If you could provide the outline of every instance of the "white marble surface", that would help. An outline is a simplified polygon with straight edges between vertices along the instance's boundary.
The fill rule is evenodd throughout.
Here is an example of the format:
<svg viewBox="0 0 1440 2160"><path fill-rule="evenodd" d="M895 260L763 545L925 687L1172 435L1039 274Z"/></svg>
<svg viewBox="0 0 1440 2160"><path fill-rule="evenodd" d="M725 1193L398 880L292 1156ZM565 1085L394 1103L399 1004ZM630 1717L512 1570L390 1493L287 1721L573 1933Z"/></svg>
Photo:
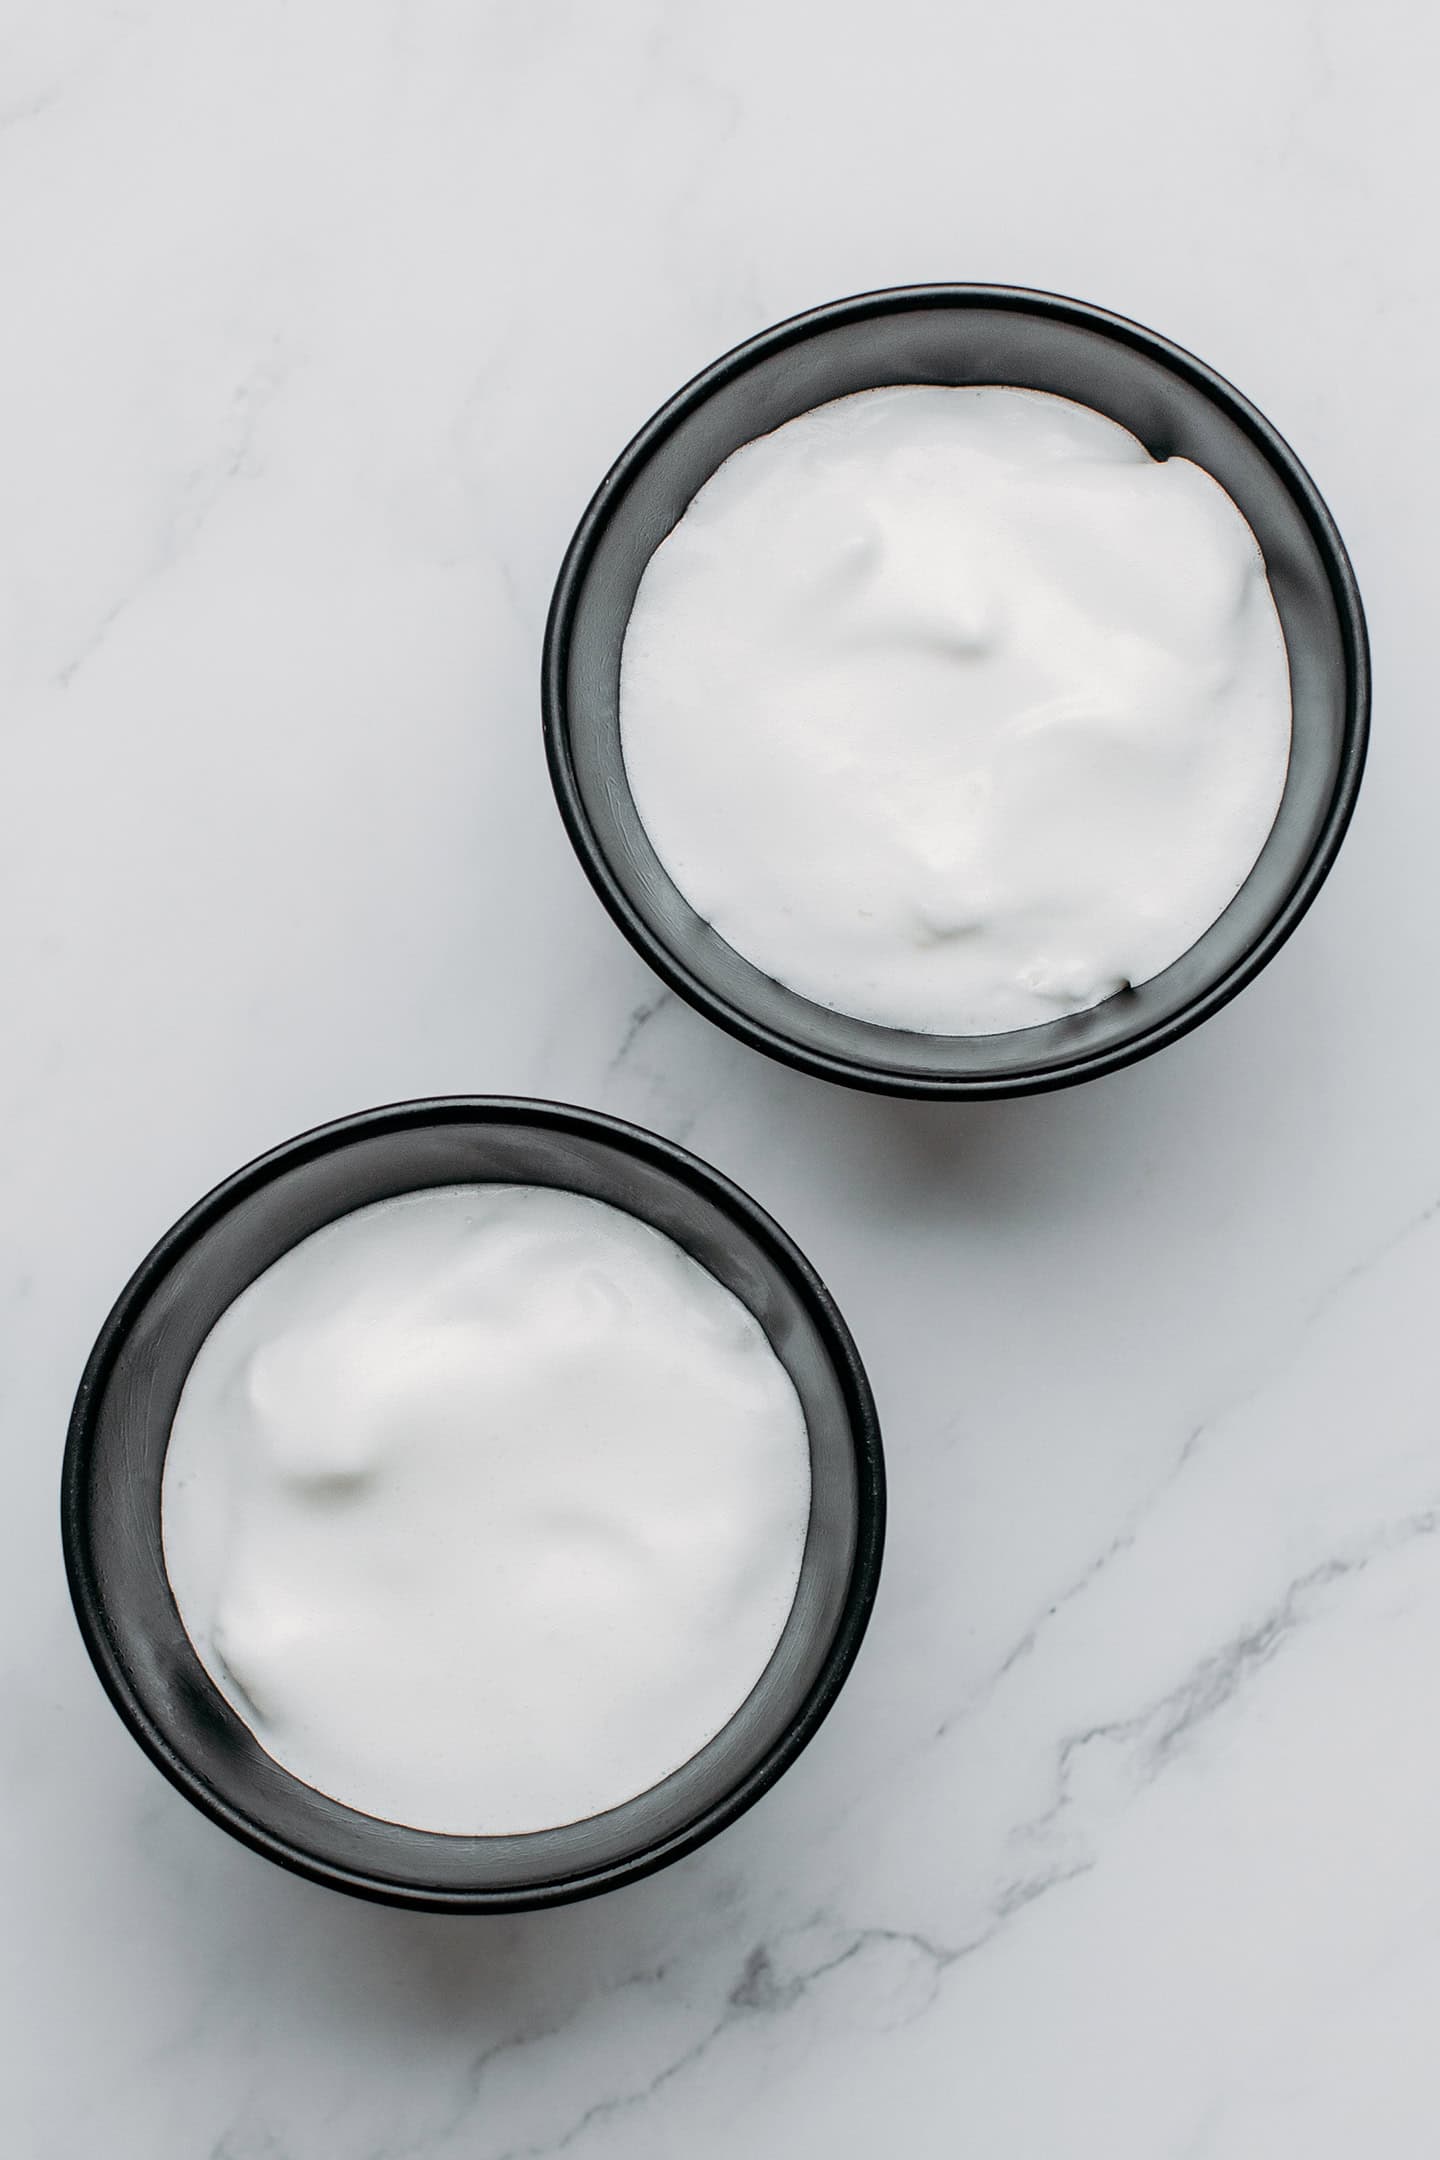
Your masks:
<svg viewBox="0 0 1440 2160"><path fill-rule="evenodd" d="M0 741L6 1057L0 1071L0 1643L5 2149L28 2160L715 2160L736 2152L945 2160L1434 2160L1440 1973L1440 1451L1432 1380L1440 1261L1433 615L1437 587L1433 82L1440 32L1418 0L992 5L577 0L4 0L0 7ZM554 566L593 481L653 405L717 351L790 310L872 284L957 276L1048 285L1130 312L1199 351L1256 397L1309 461L1354 551L1377 649L1376 745L1356 827L1313 916L1265 977L1199 1035L1141 1068L1070 1095L963 1111L870 1102L773 1069L655 990L572 861L547 791L537 721L538 642ZM741 1826L663 1877L587 1907L496 1924L395 1915L291 1882L196 1816L143 1762L91 1678L65 1601L54 1515L63 1424L81 1360L118 1283L176 1212L239 1161L309 1122L400 1095L493 1088L593 1102L690 1141L779 1213L833 1284L868 1358L885 1417L894 1504L887 1573L871 1637L839 1708L803 1762Z"/></svg>

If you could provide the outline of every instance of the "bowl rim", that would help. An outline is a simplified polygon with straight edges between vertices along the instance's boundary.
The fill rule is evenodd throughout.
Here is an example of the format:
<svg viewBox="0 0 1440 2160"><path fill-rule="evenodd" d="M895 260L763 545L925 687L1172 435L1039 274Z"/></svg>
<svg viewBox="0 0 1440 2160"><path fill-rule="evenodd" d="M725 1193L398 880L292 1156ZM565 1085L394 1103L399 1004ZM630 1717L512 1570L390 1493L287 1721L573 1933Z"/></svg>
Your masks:
<svg viewBox="0 0 1440 2160"><path fill-rule="evenodd" d="M528 1910L576 1901L640 1879L692 1851L748 1811L795 1761L831 1710L858 1652L874 1606L885 1540L886 1486L879 1420L871 1385L848 1327L821 1276L786 1231L741 1186L673 1141L602 1112L537 1098L445 1095L378 1106L314 1126L259 1155L214 1186L162 1235L125 1284L104 1322L83 1371L68 1426L61 1476L61 1538L68 1589L85 1648L112 1706L153 1764L198 1810L241 1842L292 1873L373 1902L419 1910L478 1913ZM786 1275L808 1310L840 1384L856 1463L856 1542L848 1589L825 1659L797 1716L750 1772L689 1823L635 1855L571 1875L499 1888L446 1890L337 1864L254 1822L193 1770L157 1724L129 1675L93 1564L90 1486L106 1386L128 1332L177 1259L242 1201L289 1169L373 1135L441 1125L516 1122L561 1135L602 1139L684 1185L722 1213L738 1218L772 1268Z"/></svg>
<svg viewBox="0 0 1440 2160"><path fill-rule="evenodd" d="M1335 860L1355 808L1368 746L1371 692L1368 634L1358 584L1338 527L1315 483L1285 438L1233 384L1189 351L1127 317L1042 288L948 281L861 292L791 316L733 347L690 379L640 428L604 476L581 518L560 566L547 617L542 652L543 737L553 793L575 853L610 917L666 985L741 1042L814 1077L883 1094L920 1099L979 1100L1049 1092L1124 1068L1178 1040L1233 999L1275 955L1308 911ZM1065 1062L994 1075L907 1074L817 1049L753 1016L690 968L634 909L597 838L579 788L570 744L569 657L579 603L598 540L615 507L660 444L710 397L760 362L822 331L885 316L938 308L984 308L1044 316L1108 336L1179 376L1219 406L1259 448L1294 497L1326 568L1347 671L1344 737L1335 785L1323 825L1282 906L1241 956L1209 987L1179 1012L1103 1050L1084 1052Z"/></svg>

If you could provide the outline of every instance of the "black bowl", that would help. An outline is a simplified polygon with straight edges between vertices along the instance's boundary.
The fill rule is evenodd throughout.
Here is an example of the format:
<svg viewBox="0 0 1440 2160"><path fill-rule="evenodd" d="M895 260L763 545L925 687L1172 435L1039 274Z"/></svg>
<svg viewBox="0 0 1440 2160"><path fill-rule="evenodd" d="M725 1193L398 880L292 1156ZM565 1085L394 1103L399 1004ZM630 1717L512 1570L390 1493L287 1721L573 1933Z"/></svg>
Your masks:
<svg viewBox="0 0 1440 2160"><path fill-rule="evenodd" d="M1174 1041L1234 996L1281 946L1315 896L1336 854L1353 808L1364 762L1369 710L1368 646L1359 594L1338 530L1308 475L1273 427L1223 379L1184 351L1131 322L1061 296L999 287L942 284L859 296L786 321L734 350L696 377L642 429L607 476L583 517L560 571L546 631L543 685L547 753L559 807L582 864L616 922L667 984L736 1036L804 1071L856 1086L919 1097L984 1097L1038 1092L1112 1071ZM687 904L654 853L630 795L621 751L618 706L621 645L644 567L704 483L733 450L810 408L848 393L899 383L1011 385L1058 392L1124 424L1157 458L1180 454L1209 470L1242 510L1261 544L1288 650L1294 700L1290 769L1275 826L1237 898L1193 948L1157 977L1086 1012L1004 1035L945 1037L906 1032L836 1013L775 982L738 954Z"/></svg>
<svg viewBox="0 0 1440 2160"><path fill-rule="evenodd" d="M101 1680L133 1735L174 1785L222 1827L284 1867L336 1888L395 1905L463 1912L518 1910L592 1895L652 1871L696 1847L746 1810L796 1758L830 1709L860 1645L875 1595L883 1542L884 1470L873 1397L851 1338L823 1284L790 1239L746 1195L712 1169L658 1137L591 1112L538 1102L460 1098L400 1105L357 1115L295 1138L232 1176L187 1213L146 1258L105 1323L82 1379L67 1439L61 1525L70 1587L82 1633ZM653 1789L602 1815L538 1834L459 1838L401 1827L349 1809L297 1780L266 1755L210 1681L185 1634L162 1564L160 1486L173 1416L188 1369L211 1326L241 1290L290 1247L329 1221L380 1199L424 1187L492 1180L560 1187L613 1203L663 1231L701 1262L754 1313L797 1388L808 1424L813 1504L795 1602L778 1646L746 1703L700 1753Z"/></svg>

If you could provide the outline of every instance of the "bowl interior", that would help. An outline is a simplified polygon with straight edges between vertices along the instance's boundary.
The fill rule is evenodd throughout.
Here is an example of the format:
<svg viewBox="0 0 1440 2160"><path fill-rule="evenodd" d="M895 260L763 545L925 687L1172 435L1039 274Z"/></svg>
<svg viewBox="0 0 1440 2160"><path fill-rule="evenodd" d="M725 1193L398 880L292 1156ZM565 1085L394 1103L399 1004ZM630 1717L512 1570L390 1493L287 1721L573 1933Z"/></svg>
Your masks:
<svg viewBox="0 0 1440 2160"><path fill-rule="evenodd" d="M377 1114L293 1144L218 1190L166 1239L130 1286L101 1340L77 1410L67 1474L67 1557L85 1634L111 1695L160 1766L202 1807L277 1860L346 1887L404 1902L476 1907L546 1902L640 1872L698 1841L754 1798L808 1738L839 1686L864 1626L878 1564L881 1501L878 1445L868 1391L842 1324L810 1269L759 1211L689 1158L618 1126L549 1107L426 1108ZM243 1288L292 1245L340 1214L424 1186L495 1180L564 1187L620 1206L665 1232L716 1275L755 1313L798 1390L806 1417L812 1460L812 1511L795 1602L780 1642L752 1694L705 1750L656 1787L602 1816L526 1836L456 1838L393 1825L350 1810L298 1781L268 1757L211 1683L187 1639L164 1572L160 1528L161 1481L171 1422L189 1366L214 1321Z"/></svg>
<svg viewBox="0 0 1440 2160"><path fill-rule="evenodd" d="M558 588L546 675L552 769L571 830L607 905L663 975L747 1040L831 1077L921 1093L1010 1092L1104 1069L1169 1039L1240 985L1297 920L1340 839L1363 752L1363 630L1344 552L1313 486L1268 425L1209 371L1136 327L1048 296L959 288L870 296L779 327L703 375L637 438L592 506ZM1213 473L1247 517L1262 549L1288 649L1293 698L1293 749L1281 807L1266 846L1238 897L1202 939L1161 975L1082 1014L1005 1035L948 1037L911 1034L833 1012L774 982L726 944L678 892L651 847L627 784L619 731L619 666L627 621L644 568L705 480L740 445L827 400L892 383L1003 384L1052 391L1086 404L1129 428L1156 457L1185 456Z"/></svg>

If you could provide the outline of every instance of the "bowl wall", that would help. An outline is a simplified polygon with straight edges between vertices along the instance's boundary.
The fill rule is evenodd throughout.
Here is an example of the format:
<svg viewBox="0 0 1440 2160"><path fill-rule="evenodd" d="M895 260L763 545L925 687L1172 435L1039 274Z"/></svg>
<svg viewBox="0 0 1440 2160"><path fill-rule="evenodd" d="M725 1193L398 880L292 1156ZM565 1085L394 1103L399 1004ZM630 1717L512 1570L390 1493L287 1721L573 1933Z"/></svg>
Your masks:
<svg viewBox="0 0 1440 2160"><path fill-rule="evenodd" d="M350 1119L292 1141L220 1186L161 1241L124 1292L96 1346L78 1396L66 1455L63 1528L72 1593L88 1649L122 1717L169 1778L215 1820L280 1863L335 1886L398 1903L476 1910L551 1903L606 1888L674 1859L742 1812L794 1758L833 1702L863 1633L876 1586L883 1531L883 1474L873 1401L850 1336L816 1274L775 1224L720 1175L650 1134L562 1106L480 1099L400 1106ZM653 1789L600 1817L526 1836L467 1838L418 1831L359 1814L298 1781L270 1758L210 1682L185 1633L164 1571L159 1500L170 1427L189 1366L215 1320L249 1283L294 1244L338 1216L405 1191L489 1180L562 1187L613 1203L667 1233L755 1313L801 1396L811 1445L812 1511L796 1599L780 1642L750 1697L702 1752Z"/></svg>
<svg viewBox="0 0 1440 2160"><path fill-rule="evenodd" d="M1359 595L1338 533L1312 482L1279 436L1228 384L1179 349L1124 320L1050 294L952 285L867 295L785 322L719 361L664 407L626 450L587 511L560 574L547 631L544 683L547 745L557 798L573 842L603 902L659 974L709 1016L758 1048L823 1077L890 1092L934 1096L1001 1096L1063 1085L1118 1067L1175 1039L1243 987L1285 939L1317 891L1345 832L1363 766L1369 703L1368 657ZM1293 700L1292 753L1282 803L1266 846L1237 898L1199 942L1159 976L1084 1013L1005 1035L955 1037L906 1033L828 1010L769 978L732 948L691 908L655 855L631 797L620 744L620 654L637 587L650 558L709 476L738 447L824 401L897 383L1013 385L1061 393L1128 427L1156 457L1182 456L1207 468L1242 510L1260 543L1288 648Z"/></svg>

